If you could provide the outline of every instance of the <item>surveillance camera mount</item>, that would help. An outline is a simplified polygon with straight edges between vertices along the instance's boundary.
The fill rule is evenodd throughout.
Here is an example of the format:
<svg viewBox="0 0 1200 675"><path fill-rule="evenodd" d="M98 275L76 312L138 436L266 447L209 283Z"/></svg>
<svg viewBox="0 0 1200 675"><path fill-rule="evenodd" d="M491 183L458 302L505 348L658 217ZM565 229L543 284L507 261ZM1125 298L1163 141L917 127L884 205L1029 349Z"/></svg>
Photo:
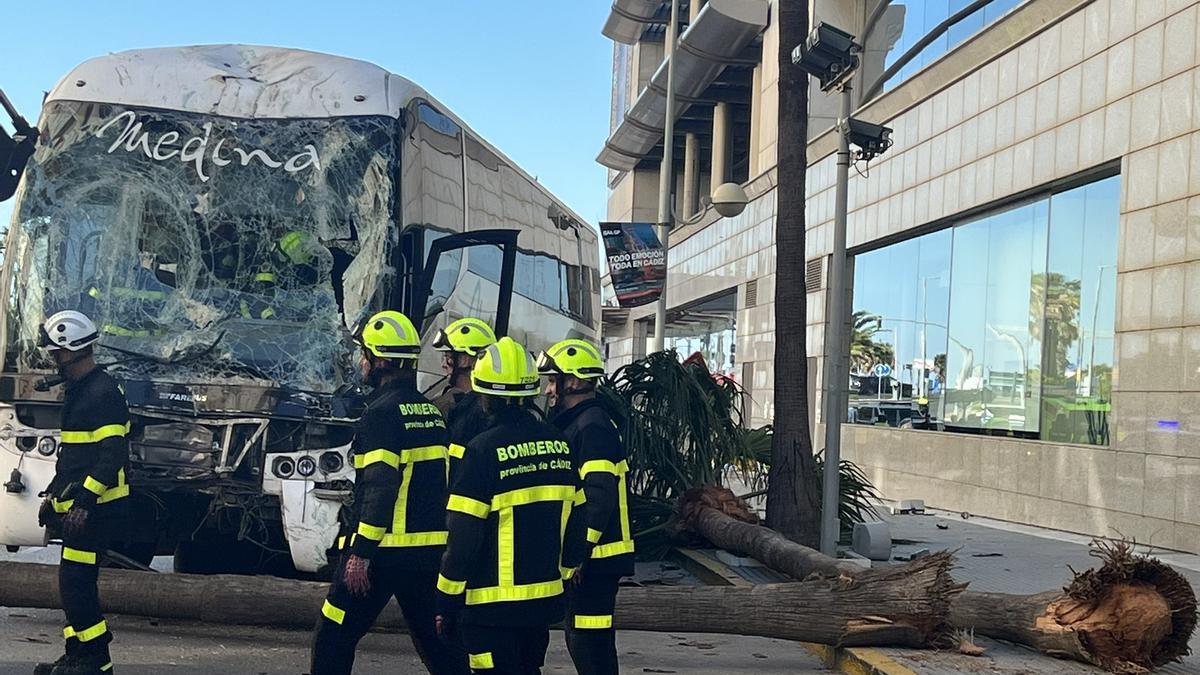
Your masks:
<svg viewBox="0 0 1200 675"><path fill-rule="evenodd" d="M828 92L844 88L860 65L859 55L863 50L862 46L854 41L854 36L826 23L820 23L809 35L804 44L797 46L792 52L792 61L803 70L818 79L822 90Z"/></svg>

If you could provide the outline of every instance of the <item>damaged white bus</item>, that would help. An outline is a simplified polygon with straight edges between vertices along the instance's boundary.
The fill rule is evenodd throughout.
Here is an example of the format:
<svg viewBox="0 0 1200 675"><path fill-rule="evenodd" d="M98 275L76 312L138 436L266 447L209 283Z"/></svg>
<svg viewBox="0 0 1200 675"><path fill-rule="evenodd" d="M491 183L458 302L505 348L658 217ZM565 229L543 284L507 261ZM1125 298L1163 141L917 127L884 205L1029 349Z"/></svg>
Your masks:
<svg viewBox="0 0 1200 675"><path fill-rule="evenodd" d="M130 434L135 521L119 550L134 561L172 552L180 571L314 573L324 568L353 475L349 453L354 420L363 403L349 327L373 311L395 307L422 321L425 335L461 316L480 316L536 351L567 335L597 339L599 316L598 250L595 230L417 86L370 63L292 49L225 45L138 50L91 59L67 74L47 96L36 130L37 143L16 193L0 279L7 298L0 320L0 481L0 543L12 547L43 545L36 511L54 470L60 393L46 381L54 369L36 347L38 322L59 309L79 308L95 317L103 332L97 357L124 385L134 419ZM440 359L428 349L421 360L422 386L439 387Z"/></svg>

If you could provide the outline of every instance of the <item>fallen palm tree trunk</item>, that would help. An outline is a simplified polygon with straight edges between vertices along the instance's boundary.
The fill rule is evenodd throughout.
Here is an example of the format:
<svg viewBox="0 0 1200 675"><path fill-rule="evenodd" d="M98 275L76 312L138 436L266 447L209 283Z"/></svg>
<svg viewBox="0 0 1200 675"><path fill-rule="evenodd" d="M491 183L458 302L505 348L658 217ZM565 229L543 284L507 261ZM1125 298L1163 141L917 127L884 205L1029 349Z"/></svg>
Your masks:
<svg viewBox="0 0 1200 675"><path fill-rule="evenodd" d="M949 605L961 588L951 581L949 554L928 557L911 565L874 571L857 577L819 578L804 582L744 588L722 587L657 587L621 590L615 620L618 629L743 634L846 646L881 645L928 647L947 636ZM314 624L327 588L326 584L259 577L158 574L105 568L100 575L101 602L106 612L222 623L307 628ZM57 567L49 565L0 562L0 606L58 608ZM391 607L377 626L391 629L404 624Z"/></svg>
<svg viewBox="0 0 1200 675"><path fill-rule="evenodd" d="M1165 564L1133 553L1125 543L1099 546L1102 567L1082 573L1064 590L1028 596L965 592L950 579L951 554L942 552L906 565L849 572L810 548L797 564L779 563L807 579L802 582L751 587L662 587L621 590L615 623L620 629L744 634L845 646L891 645L925 647L944 643L952 627L971 629L977 634L1026 645L1046 654L1097 665L1114 672L1141 672L1176 660L1188 652L1187 643L1196 625L1196 599L1188 582ZM106 568L101 575L101 598L107 612L222 623L307 628L314 622L327 589L325 584L263 577L164 575ZM783 556L774 532L753 525L730 527L728 511L693 505L690 522L718 545L760 558L766 564ZM56 566L0 562L0 606L58 608ZM402 628L398 612L389 607L377 627ZM814 574L820 569L837 570L837 576ZM756 537L746 527L766 530ZM718 541L723 533L731 533L731 541Z"/></svg>
<svg viewBox="0 0 1200 675"><path fill-rule="evenodd" d="M758 520L743 500L727 489L708 486L687 491L680 500L678 514L684 528L727 550L749 555L771 568L789 575L798 580L803 580L814 574L825 576L855 575L863 569L852 564L840 562L817 551L794 542L775 531L757 524Z"/></svg>
<svg viewBox="0 0 1200 675"><path fill-rule="evenodd" d="M138 571L108 568L101 570L99 583L101 600L105 612L171 619L191 620L234 625L268 625L286 628L311 628L315 624L328 589L325 583L290 580L266 576L158 574ZM58 585L58 567L54 565L0 562L0 606L61 609ZM386 627L404 626L396 607L389 607L379 622Z"/></svg>
<svg viewBox="0 0 1200 675"><path fill-rule="evenodd" d="M1188 642L1197 624L1197 602L1192 588L1184 577L1165 564L1145 556L1135 555L1128 544L1097 542L1092 553L1102 562L1101 567L1075 575L1074 582L1063 590L1031 595L962 592L951 604L950 623L956 628L973 630L976 634L1025 645L1048 655L1089 663L1117 673L1141 672L1173 662L1189 653ZM834 559L785 539L775 532L756 524L757 519L742 502L725 488L710 486L688 491L681 500L678 513L683 526L719 547L746 555L798 579L812 579L812 575L833 573L854 578L875 572L843 567Z"/></svg>

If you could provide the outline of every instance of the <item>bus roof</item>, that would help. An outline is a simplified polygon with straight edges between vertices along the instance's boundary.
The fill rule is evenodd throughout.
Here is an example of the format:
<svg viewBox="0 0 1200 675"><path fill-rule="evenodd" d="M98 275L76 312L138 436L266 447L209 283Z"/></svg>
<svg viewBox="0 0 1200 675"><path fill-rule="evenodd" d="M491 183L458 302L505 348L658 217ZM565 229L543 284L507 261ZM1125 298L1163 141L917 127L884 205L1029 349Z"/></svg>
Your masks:
<svg viewBox="0 0 1200 675"><path fill-rule="evenodd" d="M587 223L526 172L415 83L367 61L298 49L266 46L225 44L154 48L123 51L92 58L75 67L54 86L45 101L83 101L189 112L245 119L283 119L355 116L399 116L414 98L428 100L542 191L581 224Z"/></svg>

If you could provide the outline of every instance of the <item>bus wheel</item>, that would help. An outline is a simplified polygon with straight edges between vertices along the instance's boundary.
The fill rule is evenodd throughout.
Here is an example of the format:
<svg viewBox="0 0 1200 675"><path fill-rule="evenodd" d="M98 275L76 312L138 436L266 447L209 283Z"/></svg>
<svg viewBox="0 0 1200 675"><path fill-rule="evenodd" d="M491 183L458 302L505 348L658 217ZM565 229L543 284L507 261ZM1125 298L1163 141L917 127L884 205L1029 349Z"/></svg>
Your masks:
<svg viewBox="0 0 1200 675"><path fill-rule="evenodd" d="M143 566L149 566L155 555L157 547L156 542L135 541L137 542L123 542L115 543L111 548L112 551L121 555ZM105 566L118 567L123 567L123 565L106 563Z"/></svg>
<svg viewBox="0 0 1200 675"><path fill-rule="evenodd" d="M203 541L187 541L178 543L175 549L173 559L173 569L176 573L197 574L214 574L228 571L229 561L228 557L222 553L219 546L214 546L211 542Z"/></svg>
<svg viewBox="0 0 1200 675"><path fill-rule="evenodd" d="M219 574L266 575L294 578L297 574L289 555L267 551L250 541L238 540L231 536L218 535L179 543L175 550L174 571L179 573L198 574Z"/></svg>

